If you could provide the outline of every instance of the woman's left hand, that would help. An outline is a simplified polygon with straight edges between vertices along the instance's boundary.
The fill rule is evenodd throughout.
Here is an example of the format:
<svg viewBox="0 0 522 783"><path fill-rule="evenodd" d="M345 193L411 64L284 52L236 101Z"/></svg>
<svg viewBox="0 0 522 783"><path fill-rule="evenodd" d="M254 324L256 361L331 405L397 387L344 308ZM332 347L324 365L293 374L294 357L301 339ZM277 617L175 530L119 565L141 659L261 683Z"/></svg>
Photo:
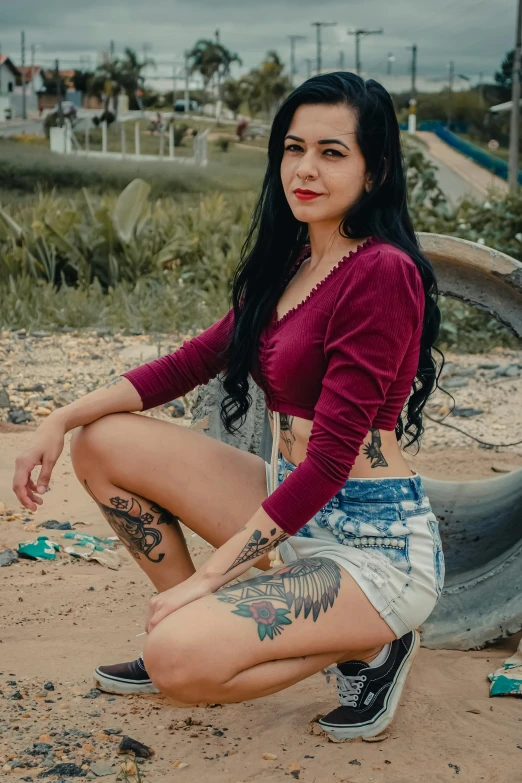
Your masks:
<svg viewBox="0 0 522 783"><path fill-rule="evenodd" d="M192 602L213 592L211 586L195 573L193 576L176 586L158 594L150 600L148 614L145 626L146 632L149 634L165 617Z"/></svg>

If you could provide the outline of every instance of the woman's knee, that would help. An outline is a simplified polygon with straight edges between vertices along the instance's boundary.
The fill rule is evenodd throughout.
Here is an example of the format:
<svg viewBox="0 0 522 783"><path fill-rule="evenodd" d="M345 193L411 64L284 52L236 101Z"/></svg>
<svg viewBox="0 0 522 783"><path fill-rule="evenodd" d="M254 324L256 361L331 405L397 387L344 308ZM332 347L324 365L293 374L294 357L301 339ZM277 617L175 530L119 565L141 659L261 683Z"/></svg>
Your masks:
<svg viewBox="0 0 522 783"><path fill-rule="evenodd" d="M122 430L122 413L114 413L102 417L89 424L78 427L73 432L70 443L70 455L74 467L84 466L86 461L92 461L93 457L97 462L114 447L116 437ZM124 417L131 414L123 414Z"/></svg>

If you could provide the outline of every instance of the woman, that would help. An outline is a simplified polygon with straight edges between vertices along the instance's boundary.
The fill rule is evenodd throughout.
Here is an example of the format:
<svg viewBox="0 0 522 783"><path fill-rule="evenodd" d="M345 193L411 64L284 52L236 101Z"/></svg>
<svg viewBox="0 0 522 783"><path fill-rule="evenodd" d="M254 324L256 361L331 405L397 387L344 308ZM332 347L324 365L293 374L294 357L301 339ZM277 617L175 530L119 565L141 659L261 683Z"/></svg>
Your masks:
<svg viewBox="0 0 522 783"><path fill-rule="evenodd" d="M420 252L407 210L399 131L390 95L377 82L344 72L314 77L295 90L279 109L270 135L267 173L233 285L233 307L221 320L171 354L123 374L113 382L54 412L39 428L27 452L18 459L13 489L25 507L37 509L68 430L76 429L70 445L75 474L159 592L150 602L144 653L134 662L97 667L94 679L101 688L120 693L158 690L182 702L236 702L272 694L322 670L336 674L341 705L320 722L336 738L378 734L390 722L419 643L416 627L430 615L442 590L443 563L437 525L419 475L408 468L398 444L404 433L412 444L422 435L421 411L437 380L431 351L439 326L436 283L431 265ZM274 438L272 464L194 431L130 413L161 405L224 372L221 417L229 432L234 432L249 407L248 372L264 390ZM180 520L217 549L196 573L179 526ZM237 582L253 565L264 574ZM30 473L38 463L43 465L36 487ZM399 415L407 399L405 426Z"/></svg>

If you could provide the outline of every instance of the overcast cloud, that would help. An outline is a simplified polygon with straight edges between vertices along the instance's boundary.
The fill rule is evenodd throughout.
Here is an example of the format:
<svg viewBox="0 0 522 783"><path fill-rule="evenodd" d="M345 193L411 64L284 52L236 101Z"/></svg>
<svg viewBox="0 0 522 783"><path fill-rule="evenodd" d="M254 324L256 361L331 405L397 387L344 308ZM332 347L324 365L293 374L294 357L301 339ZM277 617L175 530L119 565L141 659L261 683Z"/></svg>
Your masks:
<svg viewBox="0 0 522 783"><path fill-rule="evenodd" d="M337 21L337 26L323 30L323 67L337 66L340 50L344 51L346 69L354 69L354 36L347 36L348 27L384 30L384 34L369 36L361 41L363 69L370 77L385 73L387 53L395 55L393 70L396 75L408 73L412 54L405 47L418 44L418 71L420 76L436 79L446 77L448 60L454 59L456 72L466 74L474 79L482 72L486 81L491 80L507 50L514 47L516 0L326 0L320 4L315 0L130 0L15 0L3 0L0 12L0 48L20 63L20 30L25 30L27 46L39 44L36 61L48 67L55 56L60 56L61 67L80 67L80 59L89 55L94 66L100 51L108 49L112 38L118 53L128 44L142 53L144 44L150 44L150 53L158 62L157 75L166 75L172 72L170 64L200 37L213 37L216 28L220 28L221 42L242 57L244 71L256 66L269 48L277 49L286 62L289 58L288 34L304 34L308 39L297 44L297 66L302 75L306 72L305 58L315 58L315 29L309 25L314 21Z"/></svg>

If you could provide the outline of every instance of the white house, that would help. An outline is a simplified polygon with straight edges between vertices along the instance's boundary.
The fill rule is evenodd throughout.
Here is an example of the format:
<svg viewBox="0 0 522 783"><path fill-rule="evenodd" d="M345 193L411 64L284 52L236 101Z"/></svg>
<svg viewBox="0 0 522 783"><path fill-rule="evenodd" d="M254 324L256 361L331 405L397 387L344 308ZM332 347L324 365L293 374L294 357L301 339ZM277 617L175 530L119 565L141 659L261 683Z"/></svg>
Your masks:
<svg viewBox="0 0 522 783"><path fill-rule="evenodd" d="M7 55L0 55L0 95L13 93L16 86L17 78L21 78L20 72Z"/></svg>
<svg viewBox="0 0 522 783"><path fill-rule="evenodd" d="M24 69L17 67L7 55L0 55L0 122L10 117L12 119L23 116L23 95L25 90L25 102L26 112L37 112L37 92L43 88L43 80L40 66L25 66Z"/></svg>

